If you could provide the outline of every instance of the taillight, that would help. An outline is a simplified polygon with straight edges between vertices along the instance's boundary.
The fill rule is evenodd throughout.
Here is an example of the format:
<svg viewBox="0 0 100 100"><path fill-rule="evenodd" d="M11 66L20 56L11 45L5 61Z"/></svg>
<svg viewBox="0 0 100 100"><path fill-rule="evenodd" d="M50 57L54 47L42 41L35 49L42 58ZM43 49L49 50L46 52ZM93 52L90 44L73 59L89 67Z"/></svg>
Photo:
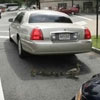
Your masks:
<svg viewBox="0 0 100 100"><path fill-rule="evenodd" d="M85 39L91 39L91 33L89 29L87 29L89 28L85 29Z"/></svg>
<svg viewBox="0 0 100 100"><path fill-rule="evenodd" d="M30 40L43 40L43 35L41 29L36 28L32 30Z"/></svg>

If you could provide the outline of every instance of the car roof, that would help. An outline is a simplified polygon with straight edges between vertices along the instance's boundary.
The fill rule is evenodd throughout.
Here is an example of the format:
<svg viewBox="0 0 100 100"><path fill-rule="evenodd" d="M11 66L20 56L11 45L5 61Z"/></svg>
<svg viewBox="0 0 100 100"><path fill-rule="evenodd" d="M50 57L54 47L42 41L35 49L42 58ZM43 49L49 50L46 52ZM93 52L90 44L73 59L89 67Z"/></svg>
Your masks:
<svg viewBox="0 0 100 100"><path fill-rule="evenodd" d="M40 15L38 14L43 15L49 15L60 16L68 18L71 20L70 16L61 12L52 10L23 10L25 11L21 11L16 14L19 15L21 13L25 13L25 15L23 21L24 22L28 22L29 19L31 14L32 14L36 15L34 14Z"/></svg>

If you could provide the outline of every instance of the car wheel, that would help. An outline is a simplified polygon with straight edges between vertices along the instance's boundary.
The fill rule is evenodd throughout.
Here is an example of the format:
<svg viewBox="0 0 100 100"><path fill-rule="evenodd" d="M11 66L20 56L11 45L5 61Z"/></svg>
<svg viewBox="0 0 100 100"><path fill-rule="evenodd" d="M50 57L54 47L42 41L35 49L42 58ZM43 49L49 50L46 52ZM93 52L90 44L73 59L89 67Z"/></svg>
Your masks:
<svg viewBox="0 0 100 100"><path fill-rule="evenodd" d="M10 31L9 34L9 38L10 42L13 42L12 37L11 39Z"/></svg>
<svg viewBox="0 0 100 100"><path fill-rule="evenodd" d="M18 39L18 53L20 58L23 58L24 56L24 49L23 51L21 41L22 40Z"/></svg>

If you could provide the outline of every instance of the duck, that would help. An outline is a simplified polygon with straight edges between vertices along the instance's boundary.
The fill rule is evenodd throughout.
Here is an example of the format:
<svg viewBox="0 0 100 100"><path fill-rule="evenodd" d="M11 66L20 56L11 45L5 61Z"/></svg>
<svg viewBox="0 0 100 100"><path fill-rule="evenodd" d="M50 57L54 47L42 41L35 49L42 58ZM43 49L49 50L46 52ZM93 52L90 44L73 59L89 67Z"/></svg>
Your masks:
<svg viewBox="0 0 100 100"><path fill-rule="evenodd" d="M37 73L35 72L37 71L32 70L31 72L31 76L35 77Z"/></svg>
<svg viewBox="0 0 100 100"><path fill-rule="evenodd" d="M80 71L80 66L82 66L78 63L76 66L78 67L74 68L73 68L67 71L66 74L68 77L77 78L78 78L77 75L79 75Z"/></svg>

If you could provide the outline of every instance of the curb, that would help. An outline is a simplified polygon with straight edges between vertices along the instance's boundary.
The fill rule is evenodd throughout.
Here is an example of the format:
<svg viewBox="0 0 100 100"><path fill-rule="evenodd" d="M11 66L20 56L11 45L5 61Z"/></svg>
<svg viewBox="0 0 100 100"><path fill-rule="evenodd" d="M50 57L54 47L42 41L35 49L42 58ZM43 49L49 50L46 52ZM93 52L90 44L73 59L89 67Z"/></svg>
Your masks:
<svg viewBox="0 0 100 100"><path fill-rule="evenodd" d="M92 46L92 51L93 51L100 54L100 49L93 47Z"/></svg>

